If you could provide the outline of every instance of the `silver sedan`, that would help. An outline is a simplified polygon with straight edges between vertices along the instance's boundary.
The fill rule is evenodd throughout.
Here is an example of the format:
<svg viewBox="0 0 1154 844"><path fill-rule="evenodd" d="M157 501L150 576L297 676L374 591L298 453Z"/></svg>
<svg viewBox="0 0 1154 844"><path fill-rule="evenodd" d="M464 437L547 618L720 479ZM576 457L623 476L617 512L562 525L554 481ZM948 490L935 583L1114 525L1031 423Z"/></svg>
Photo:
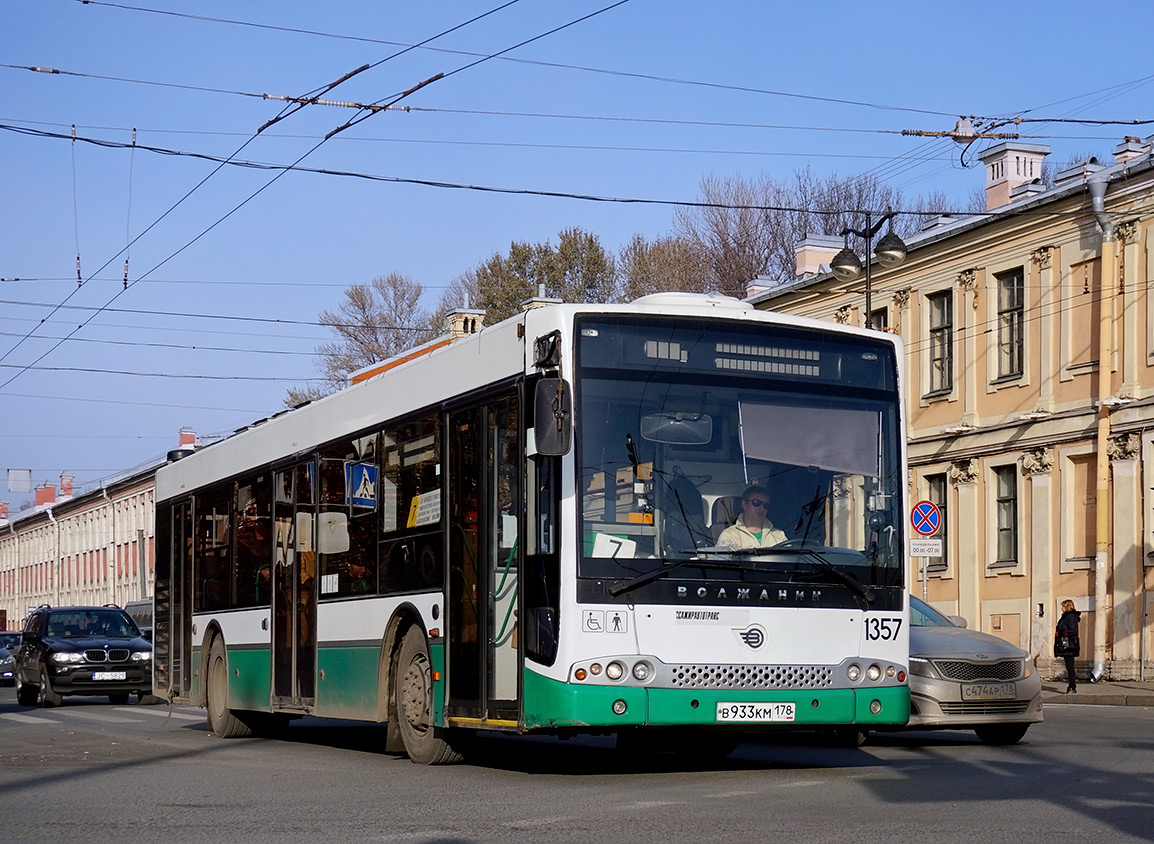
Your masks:
<svg viewBox="0 0 1154 844"><path fill-rule="evenodd" d="M1024 736L1030 724L1042 721L1041 682L1031 658L1027 652L995 636L967 629L963 619L946 616L911 595L910 666L911 716L906 729L972 729L983 742L995 744L1014 744Z"/></svg>

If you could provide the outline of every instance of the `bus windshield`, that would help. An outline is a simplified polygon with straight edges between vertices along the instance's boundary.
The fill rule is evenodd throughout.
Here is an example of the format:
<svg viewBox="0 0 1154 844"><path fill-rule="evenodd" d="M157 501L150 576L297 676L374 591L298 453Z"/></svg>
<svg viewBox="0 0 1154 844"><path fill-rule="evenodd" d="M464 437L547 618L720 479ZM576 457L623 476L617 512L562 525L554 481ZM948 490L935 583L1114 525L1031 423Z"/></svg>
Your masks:
<svg viewBox="0 0 1154 844"><path fill-rule="evenodd" d="M903 546L897 380L893 346L886 342L797 329L720 323L704 329L666 320L612 320L602 316L579 324L577 396L578 466L577 484L581 542L580 577L653 580L676 562L676 578L730 579L800 567L853 574L854 583L900 584Z"/></svg>

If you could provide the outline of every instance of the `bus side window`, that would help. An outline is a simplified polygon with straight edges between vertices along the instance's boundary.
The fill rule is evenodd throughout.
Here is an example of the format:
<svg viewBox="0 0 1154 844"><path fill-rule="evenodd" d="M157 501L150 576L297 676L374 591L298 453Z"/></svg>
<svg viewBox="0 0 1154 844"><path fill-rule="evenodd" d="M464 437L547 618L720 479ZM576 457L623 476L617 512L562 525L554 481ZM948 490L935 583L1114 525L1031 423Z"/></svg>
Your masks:
<svg viewBox="0 0 1154 844"><path fill-rule="evenodd" d="M440 587L442 580L441 452L440 419L435 412L387 428L382 432L380 454L380 477L378 493L380 513L380 592L388 594Z"/></svg>

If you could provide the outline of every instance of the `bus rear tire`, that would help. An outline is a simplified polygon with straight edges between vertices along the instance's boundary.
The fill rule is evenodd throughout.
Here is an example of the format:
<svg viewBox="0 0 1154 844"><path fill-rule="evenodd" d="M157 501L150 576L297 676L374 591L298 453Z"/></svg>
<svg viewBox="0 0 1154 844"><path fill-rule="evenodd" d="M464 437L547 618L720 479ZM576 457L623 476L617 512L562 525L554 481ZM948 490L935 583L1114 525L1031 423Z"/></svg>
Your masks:
<svg viewBox="0 0 1154 844"><path fill-rule="evenodd" d="M414 763L426 765L452 764L461 761L463 755L453 748L445 738L444 731L435 727L432 722L433 704L433 687L431 662L423 633L417 626L412 626L404 635L399 651L394 685L397 726L406 753Z"/></svg>
<svg viewBox="0 0 1154 844"><path fill-rule="evenodd" d="M213 733L222 738L231 738L251 736L251 729L228 708L228 671L225 651L221 638L216 637L210 648L206 673L206 701L209 726Z"/></svg>

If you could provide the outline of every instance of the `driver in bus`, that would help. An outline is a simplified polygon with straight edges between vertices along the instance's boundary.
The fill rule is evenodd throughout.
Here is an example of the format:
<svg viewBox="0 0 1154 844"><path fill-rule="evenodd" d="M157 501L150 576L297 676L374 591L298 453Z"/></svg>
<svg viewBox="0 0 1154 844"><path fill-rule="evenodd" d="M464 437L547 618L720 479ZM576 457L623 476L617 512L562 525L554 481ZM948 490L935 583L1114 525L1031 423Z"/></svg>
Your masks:
<svg viewBox="0 0 1154 844"><path fill-rule="evenodd" d="M735 524L728 527L719 535L718 544L735 550L773 546L786 541L785 533L774 526L767 517L769 498L767 490L760 486L754 485L746 489L741 500L742 512L737 518Z"/></svg>

